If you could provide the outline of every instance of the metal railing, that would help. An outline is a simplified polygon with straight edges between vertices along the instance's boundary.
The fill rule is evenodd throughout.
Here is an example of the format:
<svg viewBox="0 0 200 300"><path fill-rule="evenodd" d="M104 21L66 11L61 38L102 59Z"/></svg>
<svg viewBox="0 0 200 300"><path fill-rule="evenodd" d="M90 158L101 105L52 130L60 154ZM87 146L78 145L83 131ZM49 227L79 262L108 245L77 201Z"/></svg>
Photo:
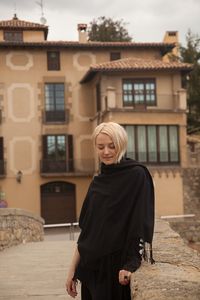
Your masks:
<svg viewBox="0 0 200 300"><path fill-rule="evenodd" d="M75 238L75 234L79 232L80 231L79 224L78 222L72 222L74 223L69 223L53 224L49 224L43 225L44 229L51 228L65 228L69 230L67 231L66 229L66 234L69 234L69 240L73 240L74 242Z"/></svg>
<svg viewBox="0 0 200 300"><path fill-rule="evenodd" d="M93 158L87 159L82 158L84 159L75 159L63 160L43 159L40 162L40 172L43 173L56 173L54 174L61 173L94 173L95 166L95 162Z"/></svg>
<svg viewBox="0 0 200 300"><path fill-rule="evenodd" d="M65 109L67 110L57 110L43 111L43 122L46 123L64 123L69 123L69 109Z"/></svg>
<svg viewBox="0 0 200 300"><path fill-rule="evenodd" d="M73 164L73 160L58 160L48 159L44 159L40 161L40 167L41 173L63 173L72 172L74 171Z"/></svg>

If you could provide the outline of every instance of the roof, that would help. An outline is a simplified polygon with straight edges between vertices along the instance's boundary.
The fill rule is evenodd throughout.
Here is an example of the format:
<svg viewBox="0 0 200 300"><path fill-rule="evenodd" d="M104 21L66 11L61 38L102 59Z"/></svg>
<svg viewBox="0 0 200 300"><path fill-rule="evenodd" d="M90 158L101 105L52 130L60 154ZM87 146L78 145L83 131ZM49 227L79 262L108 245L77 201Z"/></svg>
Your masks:
<svg viewBox="0 0 200 300"><path fill-rule="evenodd" d="M175 62L163 62L162 60L156 59L146 59L138 58L130 57L132 58L128 58L112 61L102 63L91 65L88 71L83 78L82 77L81 83L83 83L87 82L93 78L97 72L117 72L138 71L151 71L168 70L166 71L173 70L184 71L188 71L188 72L192 70L192 65L187 63Z"/></svg>
<svg viewBox="0 0 200 300"><path fill-rule="evenodd" d="M0 21L0 29L5 29L10 30L14 29L31 30L41 30L45 32L45 37L47 37L48 31L48 26L42 24L30 22L18 19L16 15L14 15L13 19Z"/></svg>
<svg viewBox="0 0 200 300"><path fill-rule="evenodd" d="M176 46L175 43L155 42L144 43L138 42L140 43L134 42L104 42L90 41L83 43L78 42L74 41L41 41L37 42L9 41L0 41L0 47L5 48L31 48L79 48L83 49L94 48L100 49L109 48L114 49L112 48L119 49L127 48L150 49L155 49L159 50L162 55L164 55L172 50ZM11 30L11 29L34 30L43 30L45 33L45 39L47 38L48 30L48 26L37 23L30 22L18 19L15 13L13 19L9 20L0 21L0 29L7 29Z"/></svg>
<svg viewBox="0 0 200 300"><path fill-rule="evenodd" d="M125 48L125 49L129 48L134 49L156 49L160 51L162 55L164 55L170 51L175 47L175 43L148 43L126 42L88 42L82 43L75 41L51 41L29 42L22 42L12 41L14 42L7 41L3 41L1 42L0 43L0 47L3 48L11 48L9 47L16 48L74 48L89 49L93 48L102 49L115 49L121 49Z"/></svg>

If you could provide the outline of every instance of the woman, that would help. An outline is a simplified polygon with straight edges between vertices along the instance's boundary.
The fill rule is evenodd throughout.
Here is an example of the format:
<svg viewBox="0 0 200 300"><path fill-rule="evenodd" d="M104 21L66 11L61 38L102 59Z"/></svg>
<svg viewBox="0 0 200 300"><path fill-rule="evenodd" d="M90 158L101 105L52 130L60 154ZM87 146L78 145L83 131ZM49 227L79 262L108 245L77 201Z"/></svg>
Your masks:
<svg viewBox="0 0 200 300"><path fill-rule="evenodd" d="M130 280L131 274L137 270L141 263L141 251L144 247L145 242L151 243L153 238L154 216L154 191L151 177L146 167L135 161L123 158L127 148L127 134L123 127L116 123L111 122L98 125L95 130L93 136L96 151L101 163L100 175L94 177L89 187L81 212L79 222L81 230L77 245L67 277L66 288L69 295L75 298L77 294L76 286L78 278L81 282L81 300L130 300Z"/></svg>

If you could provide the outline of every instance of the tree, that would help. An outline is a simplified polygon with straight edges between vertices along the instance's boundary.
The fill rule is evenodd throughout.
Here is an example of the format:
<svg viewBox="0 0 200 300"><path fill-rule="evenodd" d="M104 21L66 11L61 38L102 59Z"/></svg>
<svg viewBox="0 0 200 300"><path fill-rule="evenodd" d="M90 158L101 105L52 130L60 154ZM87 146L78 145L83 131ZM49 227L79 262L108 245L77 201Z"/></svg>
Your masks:
<svg viewBox="0 0 200 300"><path fill-rule="evenodd" d="M117 42L121 42L123 41L128 42L132 40L131 36L129 36L129 34L126 28L125 29L126 24L123 20L123 19L115 21L110 18L107 18L103 16L96 19L95 19L91 22L90 23L89 27L88 36L90 41L97 41L106 42L110 41Z"/></svg>
<svg viewBox="0 0 200 300"><path fill-rule="evenodd" d="M200 37L196 34L197 35L194 34L189 30L186 36L186 47L180 46L181 61L193 64L193 69L191 73L187 76L184 78L185 84L187 88L188 94L188 133L192 133L198 131L200 132Z"/></svg>

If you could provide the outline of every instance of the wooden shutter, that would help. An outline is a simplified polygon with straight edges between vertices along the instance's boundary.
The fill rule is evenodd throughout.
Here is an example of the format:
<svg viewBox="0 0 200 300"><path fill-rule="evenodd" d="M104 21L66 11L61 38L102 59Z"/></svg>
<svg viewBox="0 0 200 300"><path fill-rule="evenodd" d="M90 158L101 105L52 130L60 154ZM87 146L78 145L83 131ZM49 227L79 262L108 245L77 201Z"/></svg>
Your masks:
<svg viewBox="0 0 200 300"><path fill-rule="evenodd" d="M42 138L42 149L43 159L47 159L48 158L47 153L47 135L43 135Z"/></svg>
<svg viewBox="0 0 200 300"><path fill-rule="evenodd" d="M68 167L69 171L73 171L74 170L73 155L73 135L67 135L66 139L67 139L68 155Z"/></svg>
<svg viewBox="0 0 200 300"><path fill-rule="evenodd" d="M3 137L0 137L0 160L4 160L4 152L3 141Z"/></svg>

